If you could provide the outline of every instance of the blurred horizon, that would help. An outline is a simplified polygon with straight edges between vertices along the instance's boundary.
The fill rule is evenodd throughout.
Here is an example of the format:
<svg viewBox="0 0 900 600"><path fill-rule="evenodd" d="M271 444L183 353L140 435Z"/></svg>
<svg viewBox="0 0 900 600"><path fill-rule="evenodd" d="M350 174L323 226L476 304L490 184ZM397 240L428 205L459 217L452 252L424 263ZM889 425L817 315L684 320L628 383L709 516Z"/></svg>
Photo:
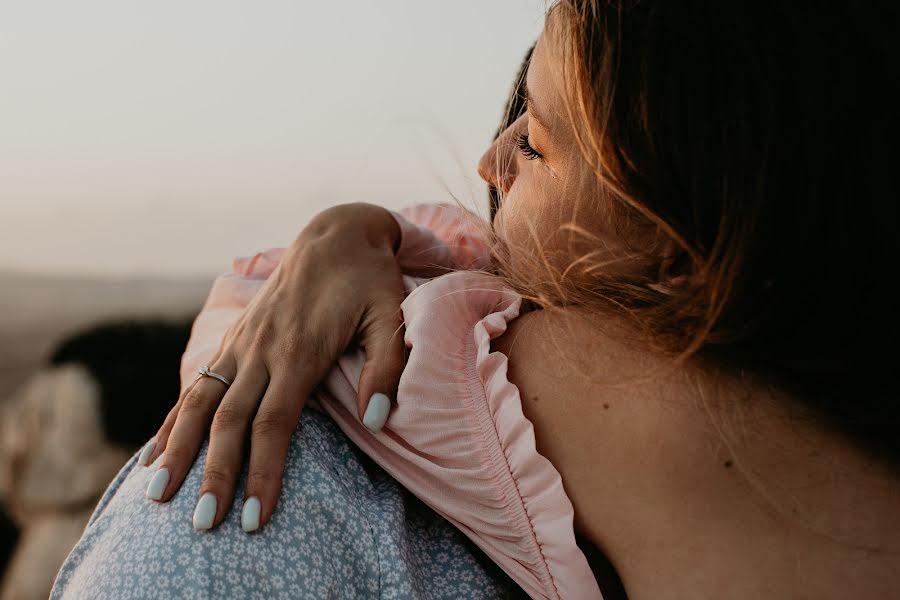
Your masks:
<svg viewBox="0 0 900 600"><path fill-rule="evenodd" d="M211 277L228 269L232 258L290 242L312 215L333 204L361 201L397 208L417 202L453 201L453 196L486 215L486 192L474 169L500 118L506 96L523 54L541 31L545 0L439 1L392 0L379 3L215 2L208 0L146 3L87 0L79 3L48 2L0 3L0 68L6 90L0 100L0 275L38 275L43 277L192 279Z"/></svg>

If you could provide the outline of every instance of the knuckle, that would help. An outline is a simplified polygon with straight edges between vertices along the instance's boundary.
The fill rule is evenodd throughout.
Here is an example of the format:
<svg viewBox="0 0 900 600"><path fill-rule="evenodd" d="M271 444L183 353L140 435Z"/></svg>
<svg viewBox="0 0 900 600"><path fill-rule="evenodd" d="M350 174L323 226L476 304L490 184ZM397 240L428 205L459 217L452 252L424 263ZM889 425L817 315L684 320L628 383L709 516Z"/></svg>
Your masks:
<svg viewBox="0 0 900 600"><path fill-rule="evenodd" d="M218 488L230 486L234 479L233 474L223 466L219 464L214 463L206 465L203 476L204 486L214 487Z"/></svg>
<svg viewBox="0 0 900 600"><path fill-rule="evenodd" d="M185 397L179 412L179 416L184 415L189 415L194 416L205 412L209 403L208 397L198 386L194 386Z"/></svg>
<svg viewBox="0 0 900 600"><path fill-rule="evenodd" d="M340 209L340 205L336 205L317 212L310 220L305 228L313 232L318 233L325 229L329 226L329 222Z"/></svg>
<svg viewBox="0 0 900 600"><path fill-rule="evenodd" d="M188 462L191 458L188 454L187 448L186 448L180 444L171 444L165 448L165 463L169 466L178 467Z"/></svg>
<svg viewBox="0 0 900 600"><path fill-rule="evenodd" d="M314 330L302 329L303 330L283 331L278 339L273 340L266 354L265 362L272 370L284 369L293 370L299 363L318 369L319 364L329 356L329 348L333 345L329 340L326 334ZM314 322L325 322L323 317L319 320ZM317 311L313 310L312 315Z"/></svg>
<svg viewBox="0 0 900 600"><path fill-rule="evenodd" d="M270 377L272 367L278 367L287 365L295 356L299 355L300 346L301 344L298 332L292 328L284 328L276 335L271 336L265 348L260 348L259 358L260 362L269 373Z"/></svg>
<svg viewBox="0 0 900 600"><path fill-rule="evenodd" d="M310 222L318 227L327 227L338 221L353 218L366 206L365 203L355 202L334 205L323 210L316 214Z"/></svg>
<svg viewBox="0 0 900 600"><path fill-rule="evenodd" d="M247 423L247 417L244 412L233 407L220 406L216 412L213 419L211 429L213 433L229 431L246 427Z"/></svg>
<svg viewBox="0 0 900 600"><path fill-rule="evenodd" d="M272 467L268 465L255 467L248 475L247 482L247 488L256 490L263 489L271 485L280 474Z"/></svg>
<svg viewBox="0 0 900 600"><path fill-rule="evenodd" d="M252 427L252 436L258 438L271 438L286 437L290 432L291 428L285 415L271 411L260 412L254 420Z"/></svg>
<svg viewBox="0 0 900 600"><path fill-rule="evenodd" d="M330 361L329 351L334 342L329 338L330 332L317 329L303 330L295 342L298 346L298 350L302 352L304 360L313 364L317 364L324 359ZM322 319L319 323L326 321Z"/></svg>
<svg viewBox="0 0 900 600"><path fill-rule="evenodd" d="M274 341L278 340L278 333L273 322L267 320L259 325L254 332L250 346L251 350L263 354L267 354Z"/></svg>
<svg viewBox="0 0 900 600"><path fill-rule="evenodd" d="M325 352L325 343L320 336L312 332L304 331L294 331L284 335L274 348L275 352L269 362L274 366L291 367L301 362L313 361Z"/></svg>

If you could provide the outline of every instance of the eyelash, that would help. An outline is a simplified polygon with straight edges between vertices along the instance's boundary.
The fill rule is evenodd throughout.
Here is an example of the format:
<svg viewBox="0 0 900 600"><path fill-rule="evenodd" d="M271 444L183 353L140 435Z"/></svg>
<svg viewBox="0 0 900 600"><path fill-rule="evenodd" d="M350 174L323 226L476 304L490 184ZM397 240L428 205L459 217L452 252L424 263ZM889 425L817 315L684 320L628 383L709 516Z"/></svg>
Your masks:
<svg viewBox="0 0 900 600"><path fill-rule="evenodd" d="M522 132L518 138L517 145L520 151L525 157L528 160L540 160L544 157L539 153L530 145L527 132Z"/></svg>

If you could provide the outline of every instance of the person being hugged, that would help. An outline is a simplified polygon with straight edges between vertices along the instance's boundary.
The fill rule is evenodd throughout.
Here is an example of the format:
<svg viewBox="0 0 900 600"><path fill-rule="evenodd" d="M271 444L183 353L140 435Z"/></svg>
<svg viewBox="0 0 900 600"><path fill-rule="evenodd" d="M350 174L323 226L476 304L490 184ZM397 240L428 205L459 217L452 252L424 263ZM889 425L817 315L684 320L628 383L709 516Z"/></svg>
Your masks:
<svg viewBox="0 0 900 600"><path fill-rule="evenodd" d="M293 593L375 597L397 592L414 597L452 597L460 588L409 583L479 579L477 597L506 597L506 577L531 598L681 598L891 598L900 596L900 445L894 431L900 411L887 390L897 315L887 305L897 262L897 191L891 176L897 156L900 55L898 9L870 2L824 9L811 3L560 0L552 5L520 86L526 109L512 118L481 159L478 172L499 194L497 213L488 221L453 205L420 205L397 213L368 203L337 206L314 217L291 246L236 261L233 273L217 279L182 362L183 392L157 435L115 481L57 580L55 596L78 596L90 575L95 586L132 587L146 552L168 554L174 538L215 578L224 546L236 556L265 557L277 573L242 570L244 590L262 593L307 560L309 532L336 532L315 538L353 573ZM301 481L316 464L347 467L351 501L337 506L338 483L314 502ZM401 532L443 531L454 559L430 559L431 572L406 551ZM400 483L441 520L405 513L400 503L376 505L379 490ZM356 557L341 552L352 531L369 545ZM400 556L366 570L368 552ZM506 574L492 573L471 556L481 551ZM118 572L97 566L117 547ZM191 589L223 589L200 577ZM337 444L331 458L320 452L326 438ZM137 528L144 548L129 546ZM404 576L379 577L389 567ZM165 521L165 536L151 530Z"/></svg>

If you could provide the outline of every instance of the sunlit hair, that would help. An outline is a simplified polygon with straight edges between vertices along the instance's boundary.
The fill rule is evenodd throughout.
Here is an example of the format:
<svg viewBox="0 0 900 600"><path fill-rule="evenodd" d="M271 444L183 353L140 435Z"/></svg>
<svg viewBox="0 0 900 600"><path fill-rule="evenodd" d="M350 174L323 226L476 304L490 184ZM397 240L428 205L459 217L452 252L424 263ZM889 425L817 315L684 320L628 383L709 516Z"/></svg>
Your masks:
<svg viewBox="0 0 900 600"><path fill-rule="evenodd" d="M899 403L888 379L897 315L891 290L897 273L897 181L900 91L899 18L892 3L847 3L825 7L813 2L638 1L632 2L559 0L551 7L546 38L553 45L565 91L565 108L590 180L577 185L595 185L590 201L607 215L618 233L635 242L631 259L650 266L627 278L610 273L603 252L582 253L562 267L525 249L512 247L485 224L485 235L492 240L498 275L527 299L545 309L576 306L592 309L599 321L612 310L630 320L656 348L670 354L675 362L693 360L759 376L786 390L816 416L896 464L900 462ZM563 226L565 235L589 239L592 234L574 223Z"/></svg>

